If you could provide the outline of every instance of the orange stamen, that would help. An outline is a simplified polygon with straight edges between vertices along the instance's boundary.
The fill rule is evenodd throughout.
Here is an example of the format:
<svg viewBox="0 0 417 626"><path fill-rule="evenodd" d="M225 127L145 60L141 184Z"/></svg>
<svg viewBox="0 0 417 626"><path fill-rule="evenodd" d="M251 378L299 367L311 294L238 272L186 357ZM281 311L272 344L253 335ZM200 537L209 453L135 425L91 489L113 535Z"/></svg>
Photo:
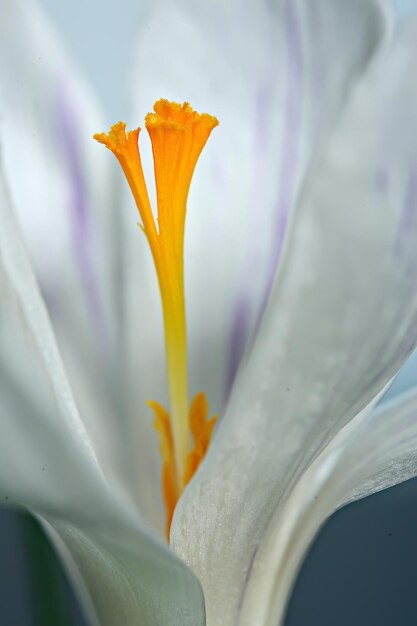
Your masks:
<svg viewBox="0 0 417 626"><path fill-rule="evenodd" d="M162 476L161 474L162 489L166 510L166 535L168 540L174 510L179 496L176 478L174 452L173 440L172 436L169 413L158 403L154 401L147 402L154 412L155 419L153 425L158 434L160 449L162 460Z"/></svg>
<svg viewBox="0 0 417 626"><path fill-rule="evenodd" d="M170 401L170 414L156 402L149 403L155 415L154 426L158 433L163 464L162 471L162 488L167 511L167 533L169 530L175 504L199 465L207 450L216 418L208 419L208 406L203 394L197 394L190 408L188 390L186 321L184 287L184 236L187 198L196 163L212 130L219 123L215 117L195 112L188 103L179 104L162 99L154 104L154 112L146 116L145 123L152 145L157 202L157 225L151 206L142 167L138 143L140 128L127 132L124 122L116 123L107 134L101 132L93 137L112 151L117 158L125 174L142 220L141 226L148 240L154 261L158 279L163 309L167 367Z"/></svg>
<svg viewBox="0 0 417 626"><path fill-rule="evenodd" d="M166 520L166 535L169 542L170 529L175 507L180 495L175 481L173 441L169 414L158 402L150 401L148 405L152 408L155 417L154 426L158 433L161 455L163 460L162 475L162 488L167 515ZM208 404L205 396L201 391L195 397L190 407L189 418L193 440L193 446L187 457L183 481L185 486L190 482L203 459L209 447L214 427L217 421L217 415L208 420Z"/></svg>
<svg viewBox="0 0 417 626"><path fill-rule="evenodd" d="M191 431L193 435L194 442L194 446L188 455L184 477L184 482L187 485L194 475L205 455L209 447L213 431L217 421L217 414L210 419L208 417L208 404L204 394L200 392L195 397L191 405L189 415Z"/></svg>

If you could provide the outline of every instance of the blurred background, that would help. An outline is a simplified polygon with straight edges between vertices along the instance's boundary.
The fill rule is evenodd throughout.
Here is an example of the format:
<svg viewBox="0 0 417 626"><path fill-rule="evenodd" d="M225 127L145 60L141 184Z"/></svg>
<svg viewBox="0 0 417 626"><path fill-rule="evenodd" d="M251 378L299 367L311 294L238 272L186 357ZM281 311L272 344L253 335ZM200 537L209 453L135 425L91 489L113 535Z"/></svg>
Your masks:
<svg viewBox="0 0 417 626"><path fill-rule="evenodd" d="M319 534L310 550L298 579L288 610L286 626L386 626L390 625L411 626L417 625L417 478L346 507L333 515ZM5 626L88 626L57 559L35 520L24 513L0 507L0 606L1 624ZM146 10L145 0L121 0L114 2L67 0L39 0L59 31L69 50L95 89L104 107L109 122L128 117L129 65L138 29ZM392 396L417 385L417 354L411 358L387 395ZM417 10L417 0L396 0L395 5L400 20ZM113 32L123 32L116 47L112 36Z"/></svg>

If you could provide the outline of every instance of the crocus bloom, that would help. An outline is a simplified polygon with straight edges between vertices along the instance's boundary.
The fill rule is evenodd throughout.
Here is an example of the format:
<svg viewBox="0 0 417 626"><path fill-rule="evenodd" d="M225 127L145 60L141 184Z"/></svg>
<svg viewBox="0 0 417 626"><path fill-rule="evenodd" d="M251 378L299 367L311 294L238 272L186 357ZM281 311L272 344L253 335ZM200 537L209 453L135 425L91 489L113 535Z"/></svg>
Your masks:
<svg viewBox="0 0 417 626"><path fill-rule="evenodd" d="M4 0L0 10L1 127L2 165L0 193L1 389L0 489L3 500L27 507L42 520L92 614L104 625L274 625L282 621L286 602L305 550L323 521L340 505L415 475L416 394L374 410L375 403L417 342L417 135L415 131L417 85L413 77L417 53L416 24L395 33L382 2L367 0L289 0L240 3L160 0L151 8L141 35L137 63L134 125L161 96L215 114L222 123L200 157L189 199L185 247L185 274L191 396L202 388L220 420L207 455L178 502L172 520L169 548L164 538L165 515L160 488L161 460L146 401L153 398L167 407L162 321L154 269L123 184L115 178L115 165L90 137L104 126L92 102L35 5L23 0Z"/></svg>

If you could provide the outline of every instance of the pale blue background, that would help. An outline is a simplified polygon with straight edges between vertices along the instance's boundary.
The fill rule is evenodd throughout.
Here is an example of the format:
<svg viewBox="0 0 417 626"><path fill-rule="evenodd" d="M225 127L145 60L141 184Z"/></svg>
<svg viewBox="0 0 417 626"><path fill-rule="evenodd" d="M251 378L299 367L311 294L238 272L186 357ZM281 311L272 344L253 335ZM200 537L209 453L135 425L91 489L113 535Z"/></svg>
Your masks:
<svg viewBox="0 0 417 626"><path fill-rule="evenodd" d="M332 517L315 542L300 574L289 608L286 626L417 626L417 479L347 507ZM128 117L129 63L132 56L137 28L146 13L145 3L135 0L106 1L102 0L39 0L49 12L68 47L99 95L110 123ZM35 626L30 608L30 584L27 561L16 528L23 523L3 512L0 516L0 530L2 554L0 561L0 607L1 623L17 626ZM392 395L417 384L417 354L414 353L388 394ZM417 0L393 0L401 18L405 19L417 9ZM82 626L82 620L69 593L69 623ZM409 79L417 80L417 75Z"/></svg>

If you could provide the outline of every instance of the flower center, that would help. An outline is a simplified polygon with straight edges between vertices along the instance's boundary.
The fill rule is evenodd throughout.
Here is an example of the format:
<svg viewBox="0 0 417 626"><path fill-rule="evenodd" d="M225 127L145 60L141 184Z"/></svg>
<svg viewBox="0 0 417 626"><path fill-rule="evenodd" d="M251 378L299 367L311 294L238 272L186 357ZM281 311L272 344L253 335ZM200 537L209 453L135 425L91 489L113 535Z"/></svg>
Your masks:
<svg viewBox="0 0 417 626"><path fill-rule="evenodd" d="M119 161L131 189L142 221L140 225L149 243L156 270L162 302L165 337L167 371L170 402L170 413L155 401L148 402L155 415L154 426L158 434L163 463L162 470L162 487L167 513L167 533L168 537L174 509L177 501L207 451L216 417L209 419L207 402L203 393L197 394L190 405L189 399L187 373L187 344L184 281L184 236L187 199L192 177L197 161L212 130L218 123L216 118L207 114L197 114L187 102L182 105L162 99L155 103L153 112L146 116L145 125L151 139L153 156L157 203L157 226L152 211L142 167L138 143L140 128L126 133L126 125L122 122L115 124L108 133L97 134L93 137L112 151Z"/></svg>

